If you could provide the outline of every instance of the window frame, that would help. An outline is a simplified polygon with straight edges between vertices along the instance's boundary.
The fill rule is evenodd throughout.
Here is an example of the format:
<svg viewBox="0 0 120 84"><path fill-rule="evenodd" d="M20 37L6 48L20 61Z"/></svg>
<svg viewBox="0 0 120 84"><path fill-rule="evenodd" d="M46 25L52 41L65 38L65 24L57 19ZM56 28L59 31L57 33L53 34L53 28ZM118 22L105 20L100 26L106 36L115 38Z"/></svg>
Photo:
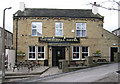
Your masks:
<svg viewBox="0 0 120 84"><path fill-rule="evenodd" d="M87 35L87 33L86 22L77 22L76 25L76 37L86 37ZM84 24L83 23L85 24L85 29L77 29L77 24L82 24L80 23ZM79 35L81 36L77 36L77 31L83 31L81 32L85 31L85 36L81 35L83 36Z"/></svg>
<svg viewBox="0 0 120 84"><path fill-rule="evenodd" d="M45 46L37 46L37 60L45 60ZM38 47L44 47L44 52L38 52ZM44 53L44 58L38 58L38 53Z"/></svg>
<svg viewBox="0 0 120 84"><path fill-rule="evenodd" d="M63 22L59 22L55 22L55 36L57 36L62 37L63 35ZM62 30L62 35L57 35L56 33L56 29L58 30ZM62 23L62 28L56 28L56 24L57 23Z"/></svg>
<svg viewBox="0 0 120 84"><path fill-rule="evenodd" d="M36 60L36 46L29 46L28 49L28 60ZM29 52L29 47L35 47L35 52ZM29 55L31 53L35 53L35 58L30 58Z"/></svg>
<svg viewBox="0 0 120 84"><path fill-rule="evenodd" d="M82 46L81 49L81 55L84 53L88 53L88 57L89 55L89 47L87 46ZM84 47L88 47L88 52L82 52L83 48ZM83 61L84 59L85 61L85 58L81 57Z"/></svg>
<svg viewBox="0 0 120 84"><path fill-rule="evenodd" d="M38 34L34 35L32 34L32 36L42 36L42 22L41 21L34 21L31 23L31 30L35 29L38 30L38 29L41 29L41 35L37 35ZM41 28L34 28L32 26L33 23L38 22L41 23ZM33 32L32 32L33 33Z"/></svg>
<svg viewBox="0 0 120 84"><path fill-rule="evenodd" d="M72 46L72 60L80 60L80 49L81 51L80 47L81 46ZM73 58L73 53L79 53L79 58L76 58L78 59ZM73 47L79 47L79 52L73 52Z"/></svg>

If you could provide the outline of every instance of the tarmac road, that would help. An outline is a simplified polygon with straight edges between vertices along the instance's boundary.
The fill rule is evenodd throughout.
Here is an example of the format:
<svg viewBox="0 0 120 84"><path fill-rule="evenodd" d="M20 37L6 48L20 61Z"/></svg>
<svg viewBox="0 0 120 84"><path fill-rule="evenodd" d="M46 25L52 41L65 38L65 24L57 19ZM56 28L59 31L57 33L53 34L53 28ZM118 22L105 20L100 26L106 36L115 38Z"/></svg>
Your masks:
<svg viewBox="0 0 120 84"><path fill-rule="evenodd" d="M109 77L112 73L113 74L115 75L115 78L112 78L116 80L105 81L105 80L101 82L118 82L118 76L117 78L118 74L115 72L118 71L118 65L120 65L120 63L115 63L113 64L108 64L100 66L89 68L80 70L67 73L57 75L48 77L40 78L35 78L22 81L25 82L95 82L101 79Z"/></svg>

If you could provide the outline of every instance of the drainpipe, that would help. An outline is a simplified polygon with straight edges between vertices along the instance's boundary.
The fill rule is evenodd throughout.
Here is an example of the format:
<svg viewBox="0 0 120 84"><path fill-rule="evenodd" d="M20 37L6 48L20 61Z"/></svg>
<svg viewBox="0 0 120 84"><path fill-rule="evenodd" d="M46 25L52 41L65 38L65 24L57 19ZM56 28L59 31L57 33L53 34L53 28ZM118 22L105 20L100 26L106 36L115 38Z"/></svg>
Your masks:
<svg viewBox="0 0 120 84"><path fill-rule="evenodd" d="M17 49L18 41L17 43L18 37L18 17L16 20L16 57L15 62L17 65Z"/></svg>

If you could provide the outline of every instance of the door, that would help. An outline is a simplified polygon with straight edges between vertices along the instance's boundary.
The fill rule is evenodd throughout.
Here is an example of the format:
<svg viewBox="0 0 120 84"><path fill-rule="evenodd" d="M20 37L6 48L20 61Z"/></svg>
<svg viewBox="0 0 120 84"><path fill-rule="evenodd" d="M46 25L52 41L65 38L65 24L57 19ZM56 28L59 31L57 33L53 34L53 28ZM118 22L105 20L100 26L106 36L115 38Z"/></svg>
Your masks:
<svg viewBox="0 0 120 84"><path fill-rule="evenodd" d="M57 47L59 46L51 48L53 49L52 52L52 66L58 66L60 58L61 59L65 59L65 47Z"/></svg>
<svg viewBox="0 0 120 84"><path fill-rule="evenodd" d="M118 52L118 47L111 47L111 62L114 62L114 52Z"/></svg>

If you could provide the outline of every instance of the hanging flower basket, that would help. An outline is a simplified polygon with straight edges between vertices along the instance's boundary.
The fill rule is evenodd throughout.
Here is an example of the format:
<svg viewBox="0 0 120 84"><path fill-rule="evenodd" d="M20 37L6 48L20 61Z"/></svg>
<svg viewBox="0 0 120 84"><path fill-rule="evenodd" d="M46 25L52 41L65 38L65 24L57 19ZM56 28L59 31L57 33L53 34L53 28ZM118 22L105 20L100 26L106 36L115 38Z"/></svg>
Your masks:
<svg viewBox="0 0 120 84"><path fill-rule="evenodd" d="M96 57L101 56L100 50L96 50L96 52L92 54L94 55L92 56L98 56Z"/></svg>
<svg viewBox="0 0 120 84"><path fill-rule="evenodd" d="M98 57L101 56L101 53L93 53L93 57L94 56Z"/></svg>
<svg viewBox="0 0 120 84"><path fill-rule="evenodd" d="M17 56L25 56L26 54L21 51L20 50L17 54Z"/></svg>

